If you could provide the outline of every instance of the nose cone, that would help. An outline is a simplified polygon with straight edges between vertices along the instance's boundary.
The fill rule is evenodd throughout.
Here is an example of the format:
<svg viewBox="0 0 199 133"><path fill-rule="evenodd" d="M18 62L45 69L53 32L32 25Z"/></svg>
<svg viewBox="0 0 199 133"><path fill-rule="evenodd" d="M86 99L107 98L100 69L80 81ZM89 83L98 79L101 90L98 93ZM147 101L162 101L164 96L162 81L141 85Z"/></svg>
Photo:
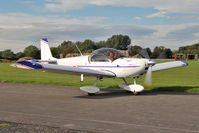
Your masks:
<svg viewBox="0 0 199 133"><path fill-rule="evenodd" d="M154 66L156 63L155 61L151 60L149 60L148 63L148 65Z"/></svg>

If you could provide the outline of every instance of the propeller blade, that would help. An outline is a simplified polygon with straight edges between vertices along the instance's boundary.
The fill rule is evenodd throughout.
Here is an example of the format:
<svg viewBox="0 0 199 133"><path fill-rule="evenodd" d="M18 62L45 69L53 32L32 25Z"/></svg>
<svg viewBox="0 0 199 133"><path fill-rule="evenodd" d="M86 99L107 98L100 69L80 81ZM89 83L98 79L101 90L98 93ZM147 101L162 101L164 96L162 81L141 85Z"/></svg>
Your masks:
<svg viewBox="0 0 199 133"><path fill-rule="evenodd" d="M149 65L149 67L147 71L144 83L144 86L147 88L152 88L152 65Z"/></svg>
<svg viewBox="0 0 199 133"><path fill-rule="evenodd" d="M150 59L149 55L146 49L142 49L139 54L145 58Z"/></svg>
<svg viewBox="0 0 199 133"><path fill-rule="evenodd" d="M164 52L161 52L157 58L158 59L166 59L166 56Z"/></svg>

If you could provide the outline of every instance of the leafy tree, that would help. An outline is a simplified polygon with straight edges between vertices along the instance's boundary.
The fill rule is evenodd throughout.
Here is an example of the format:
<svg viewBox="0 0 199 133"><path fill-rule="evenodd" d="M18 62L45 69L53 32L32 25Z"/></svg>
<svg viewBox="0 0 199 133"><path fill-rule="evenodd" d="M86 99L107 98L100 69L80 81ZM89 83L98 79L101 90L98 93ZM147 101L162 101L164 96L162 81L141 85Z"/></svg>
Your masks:
<svg viewBox="0 0 199 133"><path fill-rule="evenodd" d="M37 59L41 58L40 57L40 50L35 46L31 45L27 47L26 47L24 51L25 56L27 57L31 57Z"/></svg>
<svg viewBox="0 0 199 133"><path fill-rule="evenodd" d="M185 54L185 49L186 51L185 47L179 47L179 48L178 52L183 54L184 52Z"/></svg>
<svg viewBox="0 0 199 133"><path fill-rule="evenodd" d="M178 53L178 50L173 50L172 53L172 57L176 57Z"/></svg>
<svg viewBox="0 0 199 133"><path fill-rule="evenodd" d="M173 55L172 51L170 50L172 49L166 48L163 46L156 46L154 49L153 53L152 54L153 58L159 58L160 59L169 58L169 59L173 57L172 55Z"/></svg>
<svg viewBox="0 0 199 133"><path fill-rule="evenodd" d="M64 48L63 51L62 55L63 54L65 56L69 53L74 53L72 48L70 47L66 48Z"/></svg>
<svg viewBox="0 0 199 133"><path fill-rule="evenodd" d="M5 50L1 52L1 57L5 59L14 59L15 58L15 54L9 49Z"/></svg>
<svg viewBox="0 0 199 133"><path fill-rule="evenodd" d="M87 52L89 49L91 51L97 48L95 44L96 43L92 41L87 39L88 40L86 40L82 43L79 45L80 50L83 52Z"/></svg>
<svg viewBox="0 0 199 133"><path fill-rule="evenodd" d="M20 52L16 53L16 57L15 55L16 59L18 59L26 56L25 55L23 52Z"/></svg>
<svg viewBox="0 0 199 133"><path fill-rule="evenodd" d="M189 54L199 54L199 43L198 43L188 46L181 47L179 48L178 53Z"/></svg>
<svg viewBox="0 0 199 133"><path fill-rule="evenodd" d="M59 58L59 52L57 47L51 47L50 49L53 57L58 58Z"/></svg>
<svg viewBox="0 0 199 133"><path fill-rule="evenodd" d="M133 47L132 45L129 49L129 55L132 56L133 56L140 53L142 49L142 47L135 45Z"/></svg>
<svg viewBox="0 0 199 133"><path fill-rule="evenodd" d="M2 51L0 51L0 60L2 57Z"/></svg>
<svg viewBox="0 0 199 133"><path fill-rule="evenodd" d="M162 58L162 57L159 56L166 56L164 54L165 47L164 46L156 46L153 51L152 56L153 58ZM163 58L164 58L164 57Z"/></svg>
<svg viewBox="0 0 199 133"><path fill-rule="evenodd" d="M173 56L173 51L172 53L171 49L168 48L164 50L164 52L166 56L166 58L171 59Z"/></svg>
<svg viewBox="0 0 199 133"><path fill-rule="evenodd" d="M61 43L62 44L58 47L63 48L73 47L73 42L71 41L63 41L65 42Z"/></svg>
<svg viewBox="0 0 199 133"><path fill-rule="evenodd" d="M71 41L63 41L65 42L61 43L62 44L57 47L58 49L58 54L63 54L63 56L67 56L65 55L69 53L74 53L75 49L75 46L73 42Z"/></svg>
<svg viewBox="0 0 199 133"><path fill-rule="evenodd" d="M96 45L96 49L97 49L101 48L106 47L106 41L100 41L95 44Z"/></svg>
<svg viewBox="0 0 199 133"><path fill-rule="evenodd" d="M106 42L106 47L118 49L123 50L127 50L128 45L132 44L131 43L131 40L129 36L125 35L114 35L110 38L108 38L108 40Z"/></svg>

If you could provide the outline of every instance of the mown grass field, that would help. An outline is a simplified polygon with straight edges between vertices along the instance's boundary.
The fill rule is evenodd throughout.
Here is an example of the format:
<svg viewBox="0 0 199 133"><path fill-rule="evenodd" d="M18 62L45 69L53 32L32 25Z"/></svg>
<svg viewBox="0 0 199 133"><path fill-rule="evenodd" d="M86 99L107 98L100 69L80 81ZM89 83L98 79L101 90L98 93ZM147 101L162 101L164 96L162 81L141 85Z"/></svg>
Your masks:
<svg viewBox="0 0 199 133"><path fill-rule="evenodd" d="M85 77L84 82L80 82L80 76L69 75L61 74L49 73L43 72L39 70L28 70L16 68L10 66L10 63L0 63L0 82L17 83L38 84L58 85L67 86L76 86L91 85L95 82L96 78L92 77ZM189 65L188 67L176 68L173 69L156 72L153 73L153 88L147 89L150 90L159 90L174 91L195 92L199 92L199 61L188 61ZM99 87L106 88L115 88L119 86L117 85L123 83L124 82L120 79L102 79L104 80L100 82L96 85ZM137 83L142 84L143 84L144 80L144 76L137 80ZM130 82L134 81L130 78L126 79Z"/></svg>

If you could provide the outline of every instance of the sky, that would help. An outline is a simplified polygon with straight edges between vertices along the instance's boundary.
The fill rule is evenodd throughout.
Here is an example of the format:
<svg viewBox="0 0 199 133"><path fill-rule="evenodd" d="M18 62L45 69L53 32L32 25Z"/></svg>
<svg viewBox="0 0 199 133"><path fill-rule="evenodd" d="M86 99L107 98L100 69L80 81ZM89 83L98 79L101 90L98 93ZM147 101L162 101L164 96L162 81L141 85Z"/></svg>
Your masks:
<svg viewBox="0 0 199 133"><path fill-rule="evenodd" d="M156 46L164 46L173 50L181 46L190 45L199 42L199 7L198 9L199 1L197 0L2 0L0 3L0 50L11 49L15 52L23 51L26 46L33 45L39 47L39 40L44 37L48 38L50 46L57 46L65 40L78 41L83 41L86 39L90 39L94 41L106 40L113 35L121 34L128 35L131 39L131 45L139 45L145 48L149 46L152 50Z"/></svg>

